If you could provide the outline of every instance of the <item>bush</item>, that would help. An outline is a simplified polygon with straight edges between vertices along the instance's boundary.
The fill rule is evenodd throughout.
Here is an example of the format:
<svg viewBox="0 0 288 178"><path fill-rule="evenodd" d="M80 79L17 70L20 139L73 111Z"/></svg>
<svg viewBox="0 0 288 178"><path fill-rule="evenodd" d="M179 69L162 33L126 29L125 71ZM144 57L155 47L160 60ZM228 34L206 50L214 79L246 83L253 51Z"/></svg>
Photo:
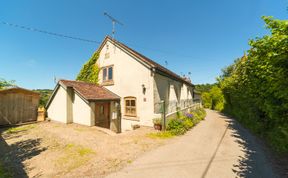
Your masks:
<svg viewBox="0 0 288 178"><path fill-rule="evenodd" d="M187 130L191 129L194 125L194 124L191 119L186 118L183 122L185 129Z"/></svg>
<svg viewBox="0 0 288 178"><path fill-rule="evenodd" d="M169 120L167 126L167 130L168 130L174 135L183 135L186 131L184 124L182 119L176 118L172 118L174 119Z"/></svg>
<svg viewBox="0 0 288 178"><path fill-rule="evenodd" d="M198 123L205 118L206 114L205 110L202 108L201 108L194 111L184 114L184 115L180 112L177 113L177 117L173 118L169 120L167 126L167 130L173 135L182 135Z"/></svg>

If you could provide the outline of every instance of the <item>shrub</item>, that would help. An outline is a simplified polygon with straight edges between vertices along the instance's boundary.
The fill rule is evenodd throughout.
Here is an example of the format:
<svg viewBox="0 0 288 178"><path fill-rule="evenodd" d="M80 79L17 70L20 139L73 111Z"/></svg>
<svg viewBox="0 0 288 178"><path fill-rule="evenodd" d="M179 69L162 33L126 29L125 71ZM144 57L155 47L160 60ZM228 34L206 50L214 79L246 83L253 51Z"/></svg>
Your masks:
<svg viewBox="0 0 288 178"><path fill-rule="evenodd" d="M162 118L154 118L153 120L153 124L161 125L162 123Z"/></svg>
<svg viewBox="0 0 288 178"><path fill-rule="evenodd" d="M187 130L191 129L194 125L192 119L186 118L183 122L185 129Z"/></svg>
<svg viewBox="0 0 288 178"><path fill-rule="evenodd" d="M185 116L189 119L193 119L193 114L191 113L186 113Z"/></svg>
<svg viewBox="0 0 288 178"><path fill-rule="evenodd" d="M167 130L171 132L174 135L183 135L186 131L184 124L182 119L176 118L172 118L174 119L169 120L167 126Z"/></svg>
<svg viewBox="0 0 288 178"><path fill-rule="evenodd" d="M205 118L206 114L205 110L201 108L194 111L187 113L184 114L184 115L180 112L178 112L177 117L173 118L169 120L167 126L167 130L173 135L182 135L187 131L193 127L195 125Z"/></svg>

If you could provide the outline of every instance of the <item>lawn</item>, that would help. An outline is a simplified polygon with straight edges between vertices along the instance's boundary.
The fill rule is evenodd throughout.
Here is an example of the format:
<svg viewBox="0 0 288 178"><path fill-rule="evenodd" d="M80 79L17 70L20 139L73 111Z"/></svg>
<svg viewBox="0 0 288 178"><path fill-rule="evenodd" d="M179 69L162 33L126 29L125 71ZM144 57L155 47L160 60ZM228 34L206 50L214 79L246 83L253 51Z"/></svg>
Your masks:
<svg viewBox="0 0 288 178"><path fill-rule="evenodd" d="M144 152L150 150L166 143L168 139L156 139L159 137L171 138L164 134L160 136L153 129L144 127L136 130L112 136L102 132L93 127L82 126L75 124L69 124L69 125L51 122L41 122L43 123L32 124L0 130L2 139L0 143L1 153L3 150L3 163L0 162L0 177L20 177L25 174L30 177L103 177L110 173L118 170L126 165L131 163ZM10 172L7 170L13 170L13 174Z"/></svg>

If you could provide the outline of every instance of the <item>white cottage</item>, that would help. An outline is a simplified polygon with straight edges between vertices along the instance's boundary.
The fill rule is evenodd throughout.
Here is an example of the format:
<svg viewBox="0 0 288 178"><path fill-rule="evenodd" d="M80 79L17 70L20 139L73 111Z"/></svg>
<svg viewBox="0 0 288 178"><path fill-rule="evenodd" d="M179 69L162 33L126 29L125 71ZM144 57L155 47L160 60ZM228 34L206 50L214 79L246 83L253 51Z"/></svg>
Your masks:
<svg viewBox="0 0 288 178"><path fill-rule="evenodd" d="M120 42L113 39L107 36L98 49L99 57L96 63L100 67L99 77L99 85L76 81L60 80L57 85L46 107L48 116L52 120L68 123L77 123L91 126L95 125L108 128L117 132L121 132L132 129L134 125L153 126L152 118L161 116L162 108L161 101L165 101L166 105L166 110L168 113L175 112L177 108L180 109L187 108L193 104L193 97L194 85L188 80L178 75L139 53Z"/></svg>

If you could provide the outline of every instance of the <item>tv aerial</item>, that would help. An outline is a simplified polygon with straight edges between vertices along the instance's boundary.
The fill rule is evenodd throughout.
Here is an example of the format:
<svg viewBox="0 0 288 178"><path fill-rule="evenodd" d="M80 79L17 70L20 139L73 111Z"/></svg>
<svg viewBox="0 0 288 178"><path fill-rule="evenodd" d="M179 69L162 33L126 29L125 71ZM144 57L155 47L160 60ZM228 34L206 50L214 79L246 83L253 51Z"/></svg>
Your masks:
<svg viewBox="0 0 288 178"><path fill-rule="evenodd" d="M120 21L116 19L112 16L106 12L104 12L104 15L108 17L112 22L112 37L114 40L115 34L115 25L118 24L122 26L124 25L124 24L120 22Z"/></svg>

